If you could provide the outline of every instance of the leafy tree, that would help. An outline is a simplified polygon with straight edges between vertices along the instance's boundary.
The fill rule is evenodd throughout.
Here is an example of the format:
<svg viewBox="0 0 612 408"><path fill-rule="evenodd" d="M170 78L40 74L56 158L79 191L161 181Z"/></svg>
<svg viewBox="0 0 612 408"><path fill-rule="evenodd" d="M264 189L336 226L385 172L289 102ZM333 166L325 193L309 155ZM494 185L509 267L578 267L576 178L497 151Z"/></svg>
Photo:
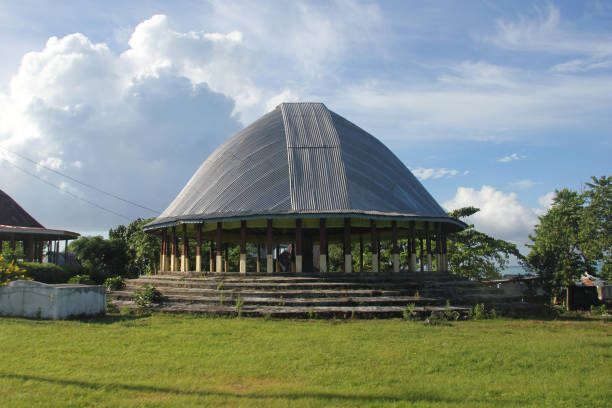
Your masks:
<svg viewBox="0 0 612 408"><path fill-rule="evenodd" d="M146 234L141 227L154 219L144 219L138 218L130 223L128 226L120 225L114 229L109 229L109 238L122 241L125 245L128 258L125 274L129 277L134 277L143 274L151 274L155 272L159 264L160 245L161 246L160 240L157 236L150 234Z"/></svg>
<svg viewBox="0 0 612 408"><path fill-rule="evenodd" d="M532 248L527 258L528 266L544 278L552 292L558 293L563 286L567 286L584 273L596 273L595 261L604 257L604 253L609 253L609 247L605 250L606 237L601 236L605 229L611 227L602 224L605 214L605 203L601 203L601 192L594 186L584 194L568 189L557 190L551 207L545 215L538 217L540 222L535 228L534 233L528 237L534 243L527 246ZM588 205L595 202L594 206Z"/></svg>
<svg viewBox="0 0 612 408"><path fill-rule="evenodd" d="M126 276L127 272L127 267L130 260L128 254L126 245L121 239L113 238L106 240L99 236L90 237L84 236L70 243L69 247L69 251L75 255L80 261L85 271L96 283L100 284L104 282L107 278L117 276Z"/></svg>
<svg viewBox="0 0 612 408"><path fill-rule="evenodd" d="M472 224L467 229L451 236L447 242L449 269L456 274L474 279L495 279L501 276L500 272L509 262L512 255L521 261L524 259L515 244L499 239L494 238L484 233L475 230ZM480 210L474 207L463 207L448 214L453 217L460 218L469 217Z"/></svg>
<svg viewBox="0 0 612 408"><path fill-rule="evenodd" d="M580 235L580 239L583 243L582 249L588 258L601 264L601 269L600 276L608 280L612 279L612 176L603 176L599 178L591 177L592 183L586 183L586 189L582 195L585 202L582 219Z"/></svg>

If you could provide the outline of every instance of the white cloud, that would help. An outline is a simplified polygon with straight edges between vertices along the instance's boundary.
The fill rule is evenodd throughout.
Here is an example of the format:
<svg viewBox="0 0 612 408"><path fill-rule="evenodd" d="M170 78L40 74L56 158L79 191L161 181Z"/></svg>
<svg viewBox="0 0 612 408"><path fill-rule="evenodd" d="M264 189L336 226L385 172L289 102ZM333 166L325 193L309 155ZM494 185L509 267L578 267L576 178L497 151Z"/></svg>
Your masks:
<svg viewBox="0 0 612 408"><path fill-rule="evenodd" d="M586 122L596 123L600 126L612 125L608 107L612 104L612 76L590 77L554 76L522 71L514 80L512 86L484 86L442 81L425 86L402 80L394 81L372 80L350 85L330 97L334 105L344 106L347 117L360 117L366 129L374 127L366 122L371 119L377 128L375 134L385 134L385 140L419 140L423 141L456 139L463 140L494 141L514 140L532 136L544 137L552 131L559 132L582 131Z"/></svg>
<svg viewBox="0 0 612 408"><path fill-rule="evenodd" d="M58 170L62 168L63 166L63 160L57 157L49 157L47 158L39 161L37 166L37 170L40 171L43 166L54 170Z"/></svg>
<svg viewBox="0 0 612 408"><path fill-rule="evenodd" d="M165 207L203 160L223 141L241 127L235 114L236 104L231 96L216 92L190 72L189 67L212 60L240 45L240 36L233 31L228 34L204 33L179 33L168 29L165 17L156 16L136 28L130 48L122 54L113 54L105 44L93 42L82 34L72 34L61 38L51 37L42 50L26 54L6 93L0 92L0 146L35 160L40 176L61 189L76 194L77 190L58 176L40 166L64 171L74 177L105 190L160 210ZM34 204L28 210L46 226L90 230L98 230L124 221L88 206L8 166L3 172L3 189L17 198ZM156 215L146 213L105 197L98 198L95 192L83 189L82 193L92 201L131 217ZM219 81L210 80L220 89L232 93ZM25 169L33 164L12 157ZM248 87L248 79L235 85ZM260 104L264 105L266 92L262 92Z"/></svg>
<svg viewBox="0 0 612 408"><path fill-rule="evenodd" d="M431 178L433 179L446 178L450 178L455 176L460 173L458 170L442 168L430 168L419 167L415 168L410 168L411 172L420 180L426 180Z"/></svg>
<svg viewBox="0 0 612 408"><path fill-rule="evenodd" d="M516 76L520 71L497 65L491 64L485 61L481 60L477 62L465 61L449 68L453 75L445 74L439 77L440 82L457 85L478 86L480 87L485 86L514 87L516 83Z"/></svg>
<svg viewBox="0 0 612 408"><path fill-rule="evenodd" d="M528 156L523 155L519 155L516 153L511 154L511 155L499 158L496 159L497 162L508 162L524 159Z"/></svg>
<svg viewBox="0 0 612 408"><path fill-rule="evenodd" d="M556 195L555 192L549 192L539 197L538 202L540 204L540 208L533 209L534 213L538 215L542 215L546 213L548 209L552 206L553 200Z"/></svg>
<svg viewBox="0 0 612 408"><path fill-rule="evenodd" d="M469 218L467 222L475 224L475 228L492 236L516 243L528 243L528 236L533 230L538 221L536 214L530 209L520 204L516 193L507 194L492 187L484 185L480 190L466 187L459 187L455 196L443 205L449 211L463 207L473 206L481 210Z"/></svg>
<svg viewBox="0 0 612 408"><path fill-rule="evenodd" d="M563 22L559 8L550 3L544 8L534 7L535 16L531 18L524 16L517 21L497 20L497 36L492 39L494 43L505 48L518 50L541 51L548 53L588 55L597 58L612 55L612 37L606 34L575 31Z"/></svg>
<svg viewBox="0 0 612 408"><path fill-rule="evenodd" d="M612 67L612 60L602 60L596 61L592 59L584 60L580 59L573 60L558 64L553 67L553 70L560 72L570 73L573 72L585 72L598 69L603 69Z"/></svg>
<svg viewBox="0 0 612 408"><path fill-rule="evenodd" d="M541 184L541 183L531 180L527 179L523 179L518 181L510 183L510 185L509 185L511 189L519 189L523 190L524 189L528 189L536 185Z"/></svg>

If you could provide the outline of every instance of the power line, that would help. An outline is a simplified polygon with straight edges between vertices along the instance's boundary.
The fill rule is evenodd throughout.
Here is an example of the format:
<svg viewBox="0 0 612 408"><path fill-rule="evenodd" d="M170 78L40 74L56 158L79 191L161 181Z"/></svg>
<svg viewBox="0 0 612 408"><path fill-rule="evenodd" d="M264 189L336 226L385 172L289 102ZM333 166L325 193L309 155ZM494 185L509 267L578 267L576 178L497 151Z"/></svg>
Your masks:
<svg viewBox="0 0 612 408"><path fill-rule="evenodd" d="M20 167L5 158L1 158L6 162L23 172L51 186L78 199L87 203L93 206L105 211L117 216L121 217L127 220L131 220L132 219L107 208L101 206L64 189L59 186L52 183Z"/></svg>
<svg viewBox="0 0 612 408"><path fill-rule="evenodd" d="M116 199L124 202L138 207L152 212L156 214L162 213L161 212L147 207L105 191L87 183L83 182L68 175L39 163L29 158L17 153L10 151L3 147L0 147L1 149L22 159L30 162L47 170L57 174L79 184L109 196Z"/></svg>

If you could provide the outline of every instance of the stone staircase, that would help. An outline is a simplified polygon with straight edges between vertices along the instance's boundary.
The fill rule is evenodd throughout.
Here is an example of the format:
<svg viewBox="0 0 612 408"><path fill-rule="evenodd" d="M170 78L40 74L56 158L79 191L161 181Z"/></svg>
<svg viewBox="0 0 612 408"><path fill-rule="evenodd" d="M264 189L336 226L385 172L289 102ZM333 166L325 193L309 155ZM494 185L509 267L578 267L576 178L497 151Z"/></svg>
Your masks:
<svg viewBox="0 0 612 408"><path fill-rule="evenodd" d="M368 273L313 275L218 274L172 273L145 276L127 281L124 289L112 292L107 296L117 309L134 309L138 307L132 300L133 294L145 285L156 287L163 294L163 303L151 305L151 310L173 313L194 313L220 315L262 316L301 318L374 318L401 317L410 312L415 317L428 316L432 313L457 312L457 316L465 316L475 304L483 303L501 313L532 308L532 304L521 302L520 298L502 296L498 290L467 279L446 273L430 272L424 273L376 274Z"/></svg>

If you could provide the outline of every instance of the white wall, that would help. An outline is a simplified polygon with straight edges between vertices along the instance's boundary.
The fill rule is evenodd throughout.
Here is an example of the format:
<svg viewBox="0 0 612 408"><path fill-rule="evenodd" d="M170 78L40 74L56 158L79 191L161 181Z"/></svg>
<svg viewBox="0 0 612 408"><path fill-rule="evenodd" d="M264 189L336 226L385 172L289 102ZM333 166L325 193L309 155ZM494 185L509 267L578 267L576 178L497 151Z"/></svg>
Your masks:
<svg viewBox="0 0 612 408"><path fill-rule="evenodd" d="M0 315L41 318L46 319L65 319L71 316L88 315L93 315L105 312L106 308L106 289L102 286L63 284L57 285L50 285L33 281L13 281L4 287L0 287Z"/></svg>

